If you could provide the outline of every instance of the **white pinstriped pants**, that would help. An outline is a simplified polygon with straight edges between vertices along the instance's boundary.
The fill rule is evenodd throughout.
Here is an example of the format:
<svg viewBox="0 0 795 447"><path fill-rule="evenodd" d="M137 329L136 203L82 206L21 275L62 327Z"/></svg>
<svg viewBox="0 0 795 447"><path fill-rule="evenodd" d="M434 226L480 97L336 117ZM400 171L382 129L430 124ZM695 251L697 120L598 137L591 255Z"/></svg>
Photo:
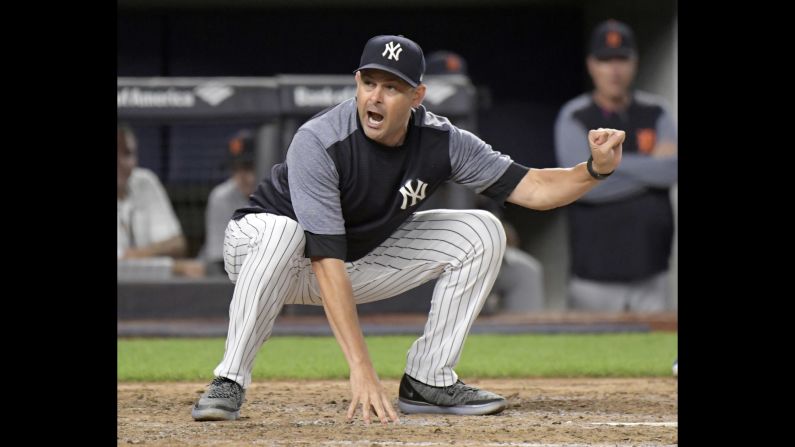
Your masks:
<svg viewBox="0 0 795 447"><path fill-rule="evenodd" d="M453 368L459 361L464 342L496 279L503 257L506 240L501 222L491 213L480 210L432 210L414 214L385 241L361 259L345 263L356 303L366 303L391 297L437 278L428 319L422 336L414 342L408 352L405 372L420 381L435 386L454 385L458 377ZM248 388L256 354L271 333L274 322L284 304L322 305L318 284L308 258L304 258L305 232L297 222L287 217L259 212L230 222L226 230L224 254L225 266L230 278L236 284L229 312L230 320L223 359L214 371L214 375L226 377Z"/></svg>

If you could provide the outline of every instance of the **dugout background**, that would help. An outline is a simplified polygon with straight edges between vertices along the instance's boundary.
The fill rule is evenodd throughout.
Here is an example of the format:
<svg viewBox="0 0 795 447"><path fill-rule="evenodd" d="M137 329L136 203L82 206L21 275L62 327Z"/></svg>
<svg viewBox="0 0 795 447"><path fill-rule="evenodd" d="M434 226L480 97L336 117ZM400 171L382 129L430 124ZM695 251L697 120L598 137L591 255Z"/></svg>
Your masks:
<svg viewBox="0 0 795 447"><path fill-rule="evenodd" d="M332 3L307 0L279 1L143 1L119 0L117 20L117 76L122 77L277 77L282 74L333 74L352 76L365 41L374 34L401 33L421 43L426 54L443 49L457 52L468 61L471 83L476 87L478 102L472 128L486 141L519 162L534 167L556 167L552 129L557 112L563 103L591 86L583 64L590 27L609 16L629 22L636 31L641 58L637 86L667 96L676 116L676 77L677 13L674 1L633 2L624 0L501 1L479 2L466 0L427 2L410 0L401 2L341 0ZM255 126L282 146L287 124L294 127L303 117L296 115L290 125L285 117L264 115L253 117L228 117L211 124L191 119L158 121L141 118L131 121L139 137L140 165L155 170L166 185L189 241L191 254L196 254L203 229L203 210L179 204L204 200L210 189L226 177L217 155L227 136L240 126ZM547 306L562 308L567 255L564 210L537 213L509 206L504 216L519 229L524 248L544 263Z"/></svg>

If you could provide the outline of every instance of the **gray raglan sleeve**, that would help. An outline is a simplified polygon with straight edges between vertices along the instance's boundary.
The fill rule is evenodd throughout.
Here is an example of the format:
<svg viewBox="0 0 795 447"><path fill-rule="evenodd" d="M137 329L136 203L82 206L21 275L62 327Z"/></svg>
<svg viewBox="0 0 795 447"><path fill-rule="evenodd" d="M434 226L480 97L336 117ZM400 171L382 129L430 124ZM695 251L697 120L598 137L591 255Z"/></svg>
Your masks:
<svg viewBox="0 0 795 447"><path fill-rule="evenodd" d="M587 137L588 131L579 121L575 119L568 107L564 106L556 119L554 136L555 140L555 148L558 164L562 167L571 167L588 160L590 153ZM623 154L621 165L608 179L604 180L578 200L587 203L601 203L626 197L643 190L646 186L643 182L630 175L624 169L624 163L628 154Z"/></svg>
<svg viewBox="0 0 795 447"><path fill-rule="evenodd" d="M464 185L476 193L485 195L500 204L504 202L527 172L528 168L516 163L507 155L493 150L491 146L470 132L456 127L452 125L450 139L451 181Z"/></svg>
<svg viewBox="0 0 795 447"><path fill-rule="evenodd" d="M305 231L306 238L305 257L330 257L344 260L347 252L344 221L341 210L338 172L331 158L319 140L308 130L299 130L294 137L288 149L286 158L291 201L298 221Z"/></svg>

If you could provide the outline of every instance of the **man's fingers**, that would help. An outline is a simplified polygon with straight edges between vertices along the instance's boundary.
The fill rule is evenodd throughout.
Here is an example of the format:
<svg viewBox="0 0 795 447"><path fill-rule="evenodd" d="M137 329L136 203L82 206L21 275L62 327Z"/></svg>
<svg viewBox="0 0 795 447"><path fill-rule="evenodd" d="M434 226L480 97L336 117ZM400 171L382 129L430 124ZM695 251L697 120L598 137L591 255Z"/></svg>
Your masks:
<svg viewBox="0 0 795 447"><path fill-rule="evenodd" d="M389 415L393 422L398 423L399 423L399 418L391 403L386 395L382 395L381 397L383 402L384 407L387 411Z"/></svg>
<svg viewBox="0 0 795 447"><path fill-rule="evenodd" d="M362 409L362 419L367 426L372 422L372 414L375 414L382 424L388 424L391 420L395 422L399 422L398 416L390 402L385 392L378 382L375 387L366 387L367 389L360 392L354 392L347 413L348 420L350 420L355 416L358 406L361 405Z"/></svg>
<svg viewBox="0 0 795 447"><path fill-rule="evenodd" d="M592 143L596 145L600 145L604 143L607 139L608 135L605 129L600 129L596 130L589 130L589 139Z"/></svg>
<svg viewBox="0 0 795 447"><path fill-rule="evenodd" d="M380 396L376 396L372 404L375 410L377 416L380 420L383 425L389 422L388 418L386 416L386 412L383 407L382 403L380 399Z"/></svg>
<svg viewBox="0 0 795 447"><path fill-rule="evenodd" d="M370 424L371 420L371 413L370 406L369 397L365 397L362 402L362 411L365 424Z"/></svg>
<svg viewBox="0 0 795 447"><path fill-rule="evenodd" d="M348 419L352 419L355 414L355 412L358 400L357 398L352 398L351 403L347 412L347 417Z"/></svg>
<svg viewBox="0 0 795 447"><path fill-rule="evenodd" d="M589 140L594 145L601 146L608 142L610 143L608 146L612 147L622 143L625 139L626 135L624 131L614 129L600 128L589 131Z"/></svg>
<svg viewBox="0 0 795 447"><path fill-rule="evenodd" d="M616 131L609 137L608 141L610 144L608 145L612 147L622 143L623 143L626 134L622 131Z"/></svg>

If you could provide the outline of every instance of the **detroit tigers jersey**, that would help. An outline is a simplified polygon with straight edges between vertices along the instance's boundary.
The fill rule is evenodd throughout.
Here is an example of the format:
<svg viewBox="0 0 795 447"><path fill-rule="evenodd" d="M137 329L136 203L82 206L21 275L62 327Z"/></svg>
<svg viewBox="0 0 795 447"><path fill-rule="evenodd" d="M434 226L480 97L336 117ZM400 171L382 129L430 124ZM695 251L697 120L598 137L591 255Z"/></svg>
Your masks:
<svg viewBox="0 0 795 447"><path fill-rule="evenodd" d="M238 209L232 218L238 220L247 214L265 212L289 217L301 223L306 235L305 257L330 257L351 261L361 258L385 240L414 212L420 204L446 181L455 181L502 204L529 169L512 161L510 157L494 150L475 135L451 124L448 119L429 112L422 106L413 110L404 144L397 147L384 146L368 138L362 130L358 117L355 97L317 114L299 128L289 146L285 162L274 166L269 177L260 182L247 207Z"/></svg>
<svg viewBox="0 0 795 447"><path fill-rule="evenodd" d="M650 155L656 144L661 141L677 143L676 127L661 97L636 90L627 109L618 113L602 110L594 101L591 93L586 93L568 102L561 110L556 125L556 148L560 164L565 166L584 160L588 156L587 129L606 128L624 129L626 133L621 164L616 173L589 192L586 196L567 207L569 226L572 272L580 278L608 282L622 282L646 279L667 269L671 252L674 228L673 212L668 190L677 177L677 158L658 159Z"/></svg>

